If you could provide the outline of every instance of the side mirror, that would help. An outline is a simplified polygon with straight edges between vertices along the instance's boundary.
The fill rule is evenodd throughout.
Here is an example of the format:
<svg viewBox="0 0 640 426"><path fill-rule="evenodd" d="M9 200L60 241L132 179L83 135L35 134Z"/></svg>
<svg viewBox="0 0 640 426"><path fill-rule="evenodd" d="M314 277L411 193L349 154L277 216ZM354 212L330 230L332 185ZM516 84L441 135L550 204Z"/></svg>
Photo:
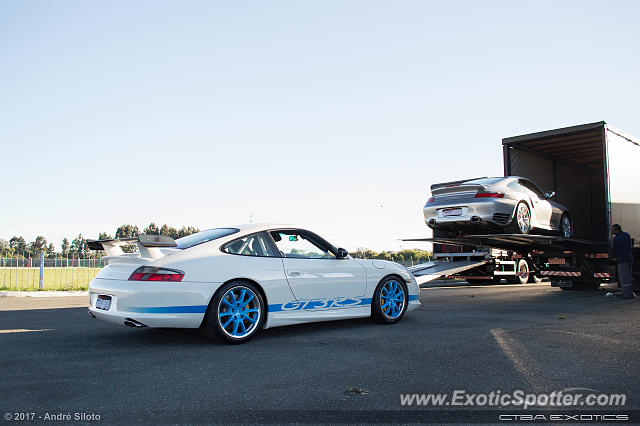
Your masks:
<svg viewBox="0 0 640 426"><path fill-rule="evenodd" d="M346 258L348 256L348 252L346 249L342 248L338 248L337 251L337 258L340 259Z"/></svg>
<svg viewBox="0 0 640 426"><path fill-rule="evenodd" d="M545 193L545 195L547 198L551 198L555 197L556 193L556 192L551 191L553 192L549 192Z"/></svg>

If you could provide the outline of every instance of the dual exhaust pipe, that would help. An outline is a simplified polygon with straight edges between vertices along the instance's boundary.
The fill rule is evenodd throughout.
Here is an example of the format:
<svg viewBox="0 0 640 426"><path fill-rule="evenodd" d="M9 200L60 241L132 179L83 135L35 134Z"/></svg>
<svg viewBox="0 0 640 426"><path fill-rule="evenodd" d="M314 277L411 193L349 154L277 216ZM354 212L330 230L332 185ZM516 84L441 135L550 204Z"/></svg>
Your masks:
<svg viewBox="0 0 640 426"><path fill-rule="evenodd" d="M476 224L481 223L482 221L480 217L476 216L472 216L470 219L470 222ZM428 221L428 225L433 226L435 226L437 222L436 221L435 219L431 219Z"/></svg>
<svg viewBox="0 0 640 426"><path fill-rule="evenodd" d="M136 328L140 328L147 327L146 325L140 322L130 318L126 318L124 321L124 325L129 327ZM96 317L91 311L87 311L92 318L96 318Z"/></svg>
<svg viewBox="0 0 640 426"><path fill-rule="evenodd" d="M136 328L142 328L147 326L137 321L130 318L126 318L124 322L124 325L129 327Z"/></svg>

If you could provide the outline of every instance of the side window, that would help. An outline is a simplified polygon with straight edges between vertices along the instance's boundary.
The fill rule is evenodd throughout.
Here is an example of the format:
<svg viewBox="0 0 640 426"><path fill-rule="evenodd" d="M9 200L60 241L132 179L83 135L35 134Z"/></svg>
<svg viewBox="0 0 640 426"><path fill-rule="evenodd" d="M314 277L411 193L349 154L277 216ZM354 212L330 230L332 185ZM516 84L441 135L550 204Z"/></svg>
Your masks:
<svg viewBox="0 0 640 426"><path fill-rule="evenodd" d="M277 255L271 248L271 246L262 233L255 233L229 242L222 247L222 251L231 254L250 256L269 257L277 257Z"/></svg>
<svg viewBox="0 0 640 426"><path fill-rule="evenodd" d="M536 185L529 181L525 180L520 180L519 183L526 189L529 194L536 197L540 199L545 199L546 197L544 194Z"/></svg>
<svg viewBox="0 0 640 426"><path fill-rule="evenodd" d="M271 231L271 235L278 249L283 257L290 258L321 259L333 259L336 257L322 241L318 241L313 236L306 233L293 230L281 230L277 231Z"/></svg>
<svg viewBox="0 0 640 426"><path fill-rule="evenodd" d="M523 192L524 190L524 189L520 184L518 180L510 182L507 186L511 189L519 192Z"/></svg>

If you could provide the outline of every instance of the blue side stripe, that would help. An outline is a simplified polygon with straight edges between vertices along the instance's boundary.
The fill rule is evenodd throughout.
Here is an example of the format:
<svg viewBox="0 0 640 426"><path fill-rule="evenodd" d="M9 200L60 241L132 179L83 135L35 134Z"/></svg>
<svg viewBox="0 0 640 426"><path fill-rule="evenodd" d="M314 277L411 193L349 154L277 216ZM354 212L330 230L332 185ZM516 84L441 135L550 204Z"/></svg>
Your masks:
<svg viewBox="0 0 640 426"><path fill-rule="evenodd" d="M366 306L371 305L372 298L354 298L352 299L338 300L329 300L293 301L282 304L275 304L269 305L269 312L287 311L307 309L335 309ZM189 305L187 306L146 307L133 307L129 308L129 312L140 313L156 314L179 313L205 313L207 309L207 305ZM410 295L409 298L410 301L419 299L419 295ZM322 307L326 303L330 304L326 307ZM335 301L337 304L330 305ZM351 303L355 301L360 301L357 303Z"/></svg>
<svg viewBox="0 0 640 426"><path fill-rule="evenodd" d="M156 307L131 307L129 310L130 312L141 313L162 314L167 313L205 313L208 305L191 305L189 306L178 306Z"/></svg>

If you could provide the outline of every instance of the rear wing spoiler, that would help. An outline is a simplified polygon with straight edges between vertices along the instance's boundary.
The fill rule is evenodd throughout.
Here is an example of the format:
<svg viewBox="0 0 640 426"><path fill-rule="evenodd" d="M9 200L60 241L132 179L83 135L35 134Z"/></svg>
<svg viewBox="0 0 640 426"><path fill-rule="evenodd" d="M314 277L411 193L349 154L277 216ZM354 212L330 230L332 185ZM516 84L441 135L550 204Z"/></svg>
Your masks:
<svg viewBox="0 0 640 426"><path fill-rule="evenodd" d="M139 237L114 239L92 240L86 240L88 248L92 250L102 250L106 251L107 256L119 256L125 254L120 247L126 245L137 244L142 258L143 257L155 258L158 257L156 248L166 248L177 247L177 243L173 238L166 236L146 234L140 234Z"/></svg>
<svg viewBox="0 0 640 426"><path fill-rule="evenodd" d="M449 186L453 186L460 185L466 182L473 180L480 179L484 179L488 177L479 177L477 178L471 178L462 180L447 182L432 184L430 188L433 192L433 190Z"/></svg>

